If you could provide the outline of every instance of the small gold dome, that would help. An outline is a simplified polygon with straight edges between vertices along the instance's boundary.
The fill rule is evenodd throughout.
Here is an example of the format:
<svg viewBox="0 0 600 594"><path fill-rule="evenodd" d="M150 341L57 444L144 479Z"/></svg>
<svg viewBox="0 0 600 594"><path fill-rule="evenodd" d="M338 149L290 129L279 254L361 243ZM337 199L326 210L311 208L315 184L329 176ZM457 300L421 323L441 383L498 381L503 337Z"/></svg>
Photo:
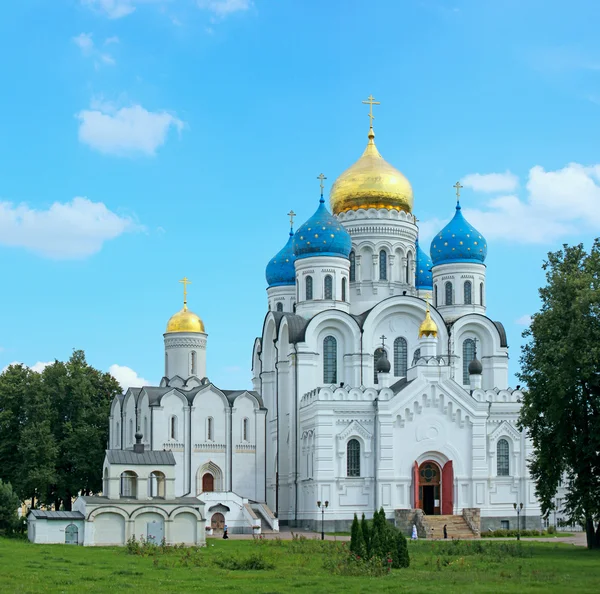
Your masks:
<svg viewBox="0 0 600 594"><path fill-rule="evenodd" d="M430 336L437 337L438 332L438 328L435 322L431 318L429 306L429 302L427 301L426 315L424 319L419 328L419 338L422 338L424 336Z"/></svg>
<svg viewBox="0 0 600 594"><path fill-rule="evenodd" d="M187 309L188 308L184 304L184 308L171 317L168 322L166 332L169 333L179 332L200 333L205 333L205 327L203 322L200 317Z"/></svg>
<svg viewBox="0 0 600 594"><path fill-rule="evenodd" d="M339 176L331 188L330 197L330 203L333 214L337 214L351 210L366 209L372 208L404 211L410 213L413 207L413 190L407 178L398 170L385 161L378 151L374 141L374 132L371 126L368 136L369 140L366 148L360 159Z"/></svg>

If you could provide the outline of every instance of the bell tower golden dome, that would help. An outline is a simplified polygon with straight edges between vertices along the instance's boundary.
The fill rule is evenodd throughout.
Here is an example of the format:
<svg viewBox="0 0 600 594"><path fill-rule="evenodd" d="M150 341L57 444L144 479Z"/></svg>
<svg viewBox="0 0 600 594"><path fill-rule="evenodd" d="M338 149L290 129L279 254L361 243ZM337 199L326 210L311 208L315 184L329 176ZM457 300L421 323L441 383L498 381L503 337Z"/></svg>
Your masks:
<svg viewBox="0 0 600 594"><path fill-rule="evenodd" d="M333 214L337 214L351 210L366 209L373 208L378 209L399 210L411 213L413 206L413 191L409 181L401 172L385 161L377 149L374 140L373 119L372 106L381 104L370 95L367 101L362 102L370 105L369 117L370 123L367 146L361 157L350 167L339 176L331 188L330 197L330 203Z"/></svg>
<svg viewBox="0 0 600 594"><path fill-rule="evenodd" d="M427 295L426 302L426 313L425 318L422 322L419 328L419 338L428 337L432 337L437 338L438 332L438 328L436 324L432 318L430 312L429 298Z"/></svg>
<svg viewBox="0 0 600 594"><path fill-rule="evenodd" d="M180 282L184 284L184 302L182 310L174 314L169 320L167 324L166 333L184 332L191 333L205 333L205 327L203 322L199 316L188 310L187 305L187 285L191 283L185 276Z"/></svg>

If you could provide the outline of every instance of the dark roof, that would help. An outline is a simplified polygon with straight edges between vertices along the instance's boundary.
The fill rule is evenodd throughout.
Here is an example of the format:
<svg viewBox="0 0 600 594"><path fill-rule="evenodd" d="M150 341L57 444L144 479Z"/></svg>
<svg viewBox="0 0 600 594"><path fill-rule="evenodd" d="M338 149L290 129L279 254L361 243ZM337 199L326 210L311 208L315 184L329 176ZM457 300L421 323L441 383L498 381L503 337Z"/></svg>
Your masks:
<svg viewBox="0 0 600 594"><path fill-rule="evenodd" d="M392 393L397 394L408 386L413 380L408 381L405 376L390 386L390 389L394 392Z"/></svg>
<svg viewBox="0 0 600 594"><path fill-rule="evenodd" d="M493 323L497 329L500 337L500 346L503 347L508 347L506 331L502 323L498 321L493 321Z"/></svg>
<svg viewBox="0 0 600 594"><path fill-rule="evenodd" d="M75 511L50 511L44 510L32 509L28 514L38 519L55 520L83 520L84 516L81 512Z"/></svg>
<svg viewBox="0 0 600 594"><path fill-rule="evenodd" d="M131 450L107 450L106 455L110 464L127 465L148 465L152 466L169 465L175 465L175 459L173 453L169 451L148 450L141 453L137 453Z"/></svg>

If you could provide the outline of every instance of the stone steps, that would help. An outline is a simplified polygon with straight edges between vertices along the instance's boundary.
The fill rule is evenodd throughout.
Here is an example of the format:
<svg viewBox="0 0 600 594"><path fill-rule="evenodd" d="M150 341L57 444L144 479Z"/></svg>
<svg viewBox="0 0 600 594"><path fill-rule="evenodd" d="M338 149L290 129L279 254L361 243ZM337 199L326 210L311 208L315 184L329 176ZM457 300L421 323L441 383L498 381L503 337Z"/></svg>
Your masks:
<svg viewBox="0 0 600 594"><path fill-rule="evenodd" d="M473 539L478 537L470 528L462 516L456 515L438 515L436 516L424 516L424 522L426 525L428 539L444 539L443 526L446 524L448 539Z"/></svg>

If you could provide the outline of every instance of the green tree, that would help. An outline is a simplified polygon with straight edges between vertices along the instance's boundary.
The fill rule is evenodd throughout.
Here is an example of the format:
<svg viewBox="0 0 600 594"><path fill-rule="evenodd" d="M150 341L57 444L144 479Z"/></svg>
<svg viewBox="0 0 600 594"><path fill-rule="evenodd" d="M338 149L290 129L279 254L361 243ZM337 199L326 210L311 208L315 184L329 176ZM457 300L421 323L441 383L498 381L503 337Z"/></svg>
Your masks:
<svg viewBox="0 0 600 594"><path fill-rule="evenodd" d="M357 516L358 515L354 514L354 518L351 527L351 531L350 550L357 555L356 551L357 537L360 527Z"/></svg>
<svg viewBox="0 0 600 594"><path fill-rule="evenodd" d="M363 538L365 545L365 555L367 558L371 558L371 532L369 524L363 512L360 525Z"/></svg>
<svg viewBox="0 0 600 594"><path fill-rule="evenodd" d="M14 492L11 483L0 481L0 529L10 534L18 528L19 521L17 511L20 504L19 496Z"/></svg>
<svg viewBox="0 0 600 594"><path fill-rule="evenodd" d="M410 558L408 550L407 540L404 535L401 531L396 529L395 539L396 543L393 560L393 568L406 568L410 566Z"/></svg>
<svg viewBox="0 0 600 594"><path fill-rule="evenodd" d="M589 255L581 245L569 247L565 245L562 250L550 254L543 266L546 274L546 285L540 289L541 309L534 315L530 326L522 335L529 340L522 350L520 379L526 386L519 426L526 428L533 442L534 452L530 469L544 513L551 510L557 489L565 475L568 479L569 492L566 501L566 511L572 518L585 524L588 548L600 547L600 527L594 535L594 521L600 519L600 240L596 239Z"/></svg>

